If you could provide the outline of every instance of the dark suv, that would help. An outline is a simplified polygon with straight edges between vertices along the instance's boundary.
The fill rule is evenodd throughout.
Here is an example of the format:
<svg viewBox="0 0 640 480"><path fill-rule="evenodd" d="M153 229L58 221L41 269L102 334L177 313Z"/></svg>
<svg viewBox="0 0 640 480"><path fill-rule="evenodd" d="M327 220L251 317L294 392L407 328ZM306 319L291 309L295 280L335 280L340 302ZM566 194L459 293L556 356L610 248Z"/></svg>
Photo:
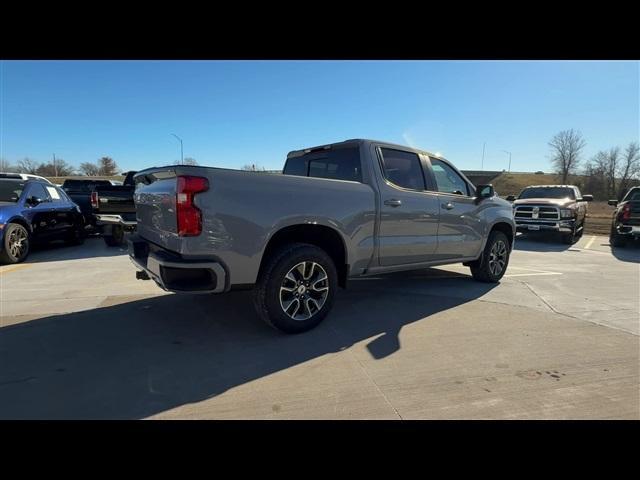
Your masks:
<svg viewBox="0 0 640 480"><path fill-rule="evenodd" d="M513 202L514 214L517 230L523 232L556 232L560 234L564 243L572 244L580 238L583 232L587 209L587 202L594 200L591 195L582 195L578 187L571 185L540 185L526 187L517 198L511 194L506 199Z"/></svg>
<svg viewBox="0 0 640 480"><path fill-rule="evenodd" d="M616 207L613 215L612 224L610 235L610 244L614 247L624 247L628 241L640 239L640 187L632 187L619 203L617 200L609 200L608 204Z"/></svg>

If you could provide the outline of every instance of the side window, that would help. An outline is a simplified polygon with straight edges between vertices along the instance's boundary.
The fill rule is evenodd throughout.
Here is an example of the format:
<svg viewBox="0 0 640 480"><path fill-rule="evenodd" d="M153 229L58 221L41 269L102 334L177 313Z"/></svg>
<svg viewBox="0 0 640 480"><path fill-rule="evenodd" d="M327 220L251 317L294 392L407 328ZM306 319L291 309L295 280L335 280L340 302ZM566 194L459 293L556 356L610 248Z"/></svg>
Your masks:
<svg viewBox="0 0 640 480"><path fill-rule="evenodd" d="M40 183L34 183L29 190L28 195L30 197L35 196L33 197L38 197L47 202L50 200L49 196L43 185Z"/></svg>
<svg viewBox="0 0 640 480"><path fill-rule="evenodd" d="M301 156L289 158L286 163L283 173L287 175L307 176L312 177L354 181L361 182L362 178L359 150L357 147L349 147L345 148L336 148L319 151L311 152Z"/></svg>
<svg viewBox="0 0 640 480"><path fill-rule="evenodd" d="M61 195L56 187L46 186L46 189L53 202L55 202L60 203L65 201L62 195Z"/></svg>
<svg viewBox="0 0 640 480"><path fill-rule="evenodd" d="M425 190L425 181L419 157L413 153L397 150L385 148L381 148L382 158L382 164L384 175L390 182L400 187L415 190Z"/></svg>
<svg viewBox="0 0 640 480"><path fill-rule="evenodd" d="M430 158L433 172L435 177L437 188L439 192L464 195L469 196L469 192L468 185L462 177L446 163L438 159Z"/></svg>
<svg viewBox="0 0 640 480"><path fill-rule="evenodd" d="M581 192L580 191L578 187L574 188L575 198L577 199L582 198Z"/></svg>

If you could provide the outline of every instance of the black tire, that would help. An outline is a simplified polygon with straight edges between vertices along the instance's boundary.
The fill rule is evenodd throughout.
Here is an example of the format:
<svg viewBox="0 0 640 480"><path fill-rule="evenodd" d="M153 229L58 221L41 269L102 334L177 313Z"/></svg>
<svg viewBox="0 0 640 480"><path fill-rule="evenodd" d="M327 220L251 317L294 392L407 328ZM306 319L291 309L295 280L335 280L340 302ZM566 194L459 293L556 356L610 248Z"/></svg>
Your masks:
<svg viewBox="0 0 640 480"><path fill-rule="evenodd" d="M125 235L124 228L118 226L114 226L110 229L110 233L104 235L103 237L104 241L108 246L113 247L118 247L124 245L125 241Z"/></svg>
<svg viewBox="0 0 640 480"><path fill-rule="evenodd" d="M563 243L568 245L572 245L580 238L576 233L576 229L575 226L571 233L566 234L562 234L561 238Z"/></svg>
<svg viewBox="0 0 640 480"><path fill-rule="evenodd" d="M336 268L333 261L325 251L313 245L301 243L294 243L282 247L270 255L262 269L253 292L254 304L258 316L270 326L285 333L292 334L305 332L317 326L326 316L333 306L334 299L338 284ZM283 305L281 287L288 281L284 279L298 265L302 263L307 266L306 262L319 265L320 269L315 266L310 267L309 279L313 281L315 273L326 274L326 280L318 280L314 283L322 282L321 288L328 287L328 291L319 309L312 313L311 309L315 306L309 306L309 300L302 300L306 306L302 308L311 316L306 319L295 319L286 312ZM303 288L303 292L310 296L319 294L317 292ZM295 316L302 304L298 299L297 308L293 314ZM294 289L290 295L298 294L298 290ZM296 301L292 297L291 306ZM289 294L286 290L284 295Z"/></svg>
<svg viewBox="0 0 640 480"><path fill-rule="evenodd" d="M615 231L613 225L610 234L610 245L615 248L622 248L626 247L627 243L626 239L617 233Z"/></svg>
<svg viewBox="0 0 640 480"><path fill-rule="evenodd" d="M68 245L81 245L84 243L86 236L84 229L79 226L70 231L66 238L65 241Z"/></svg>
<svg viewBox="0 0 640 480"><path fill-rule="evenodd" d="M498 283L506 271L508 266L509 259L511 251L511 245L506 235L502 231L493 230L490 234L482 255L480 259L471 263L470 268L473 278L477 281L488 283ZM498 244L502 242L506 250L503 257L504 263L500 271L492 270L492 260L492 251L497 244L497 249L501 249Z"/></svg>
<svg viewBox="0 0 640 480"><path fill-rule="evenodd" d="M6 226L0 252L0 263L14 264L22 262L27 258L30 248L30 235L26 228L19 224L15 223L10 223Z"/></svg>

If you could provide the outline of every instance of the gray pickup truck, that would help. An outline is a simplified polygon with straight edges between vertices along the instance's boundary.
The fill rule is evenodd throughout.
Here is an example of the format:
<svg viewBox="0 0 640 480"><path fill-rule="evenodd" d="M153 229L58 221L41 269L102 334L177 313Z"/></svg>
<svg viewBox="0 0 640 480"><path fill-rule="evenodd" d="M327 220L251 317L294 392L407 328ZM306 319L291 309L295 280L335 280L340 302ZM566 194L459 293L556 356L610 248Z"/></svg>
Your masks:
<svg viewBox="0 0 640 480"><path fill-rule="evenodd" d="M282 175L196 166L179 165L141 170L135 177L135 198L138 232L128 240L130 258L138 269L137 278L154 280L163 289L175 292L223 293L233 289L252 288L256 311L269 325L288 333L304 332L318 325L331 309L338 286L345 288L349 278L456 263L468 265L475 280L497 283L505 273L514 241L515 227L511 204L495 195L492 185L475 186L446 159L421 150L383 142L359 139L289 152Z"/></svg>

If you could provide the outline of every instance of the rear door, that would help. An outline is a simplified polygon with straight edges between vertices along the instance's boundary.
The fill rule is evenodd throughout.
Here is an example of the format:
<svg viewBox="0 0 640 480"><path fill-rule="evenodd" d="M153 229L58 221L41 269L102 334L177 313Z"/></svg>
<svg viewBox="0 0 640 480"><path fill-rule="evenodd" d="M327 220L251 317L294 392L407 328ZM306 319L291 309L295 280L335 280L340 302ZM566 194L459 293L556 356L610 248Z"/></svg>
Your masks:
<svg viewBox="0 0 640 480"><path fill-rule="evenodd" d="M77 213L76 207L72 202L68 201L64 192L60 189L54 186L45 186L46 189L51 199L51 206L52 210L51 217L51 229L53 234L58 235L62 235L67 233L74 228L74 220Z"/></svg>
<svg viewBox="0 0 640 480"><path fill-rule="evenodd" d="M440 260L473 257L479 254L483 238L483 222L481 216L481 203L478 203L475 197L475 188L463 178L461 174L449 163L443 159L428 157L429 171L438 201L439 211L438 246L435 256Z"/></svg>
<svg viewBox="0 0 640 480"><path fill-rule="evenodd" d="M424 171L424 159L414 152L380 146L374 147L373 158L378 160L379 168L375 168L380 195L380 217L378 237L379 243L378 257L380 266L391 266L433 261L436 250L439 210L437 195L427 191L426 177Z"/></svg>

